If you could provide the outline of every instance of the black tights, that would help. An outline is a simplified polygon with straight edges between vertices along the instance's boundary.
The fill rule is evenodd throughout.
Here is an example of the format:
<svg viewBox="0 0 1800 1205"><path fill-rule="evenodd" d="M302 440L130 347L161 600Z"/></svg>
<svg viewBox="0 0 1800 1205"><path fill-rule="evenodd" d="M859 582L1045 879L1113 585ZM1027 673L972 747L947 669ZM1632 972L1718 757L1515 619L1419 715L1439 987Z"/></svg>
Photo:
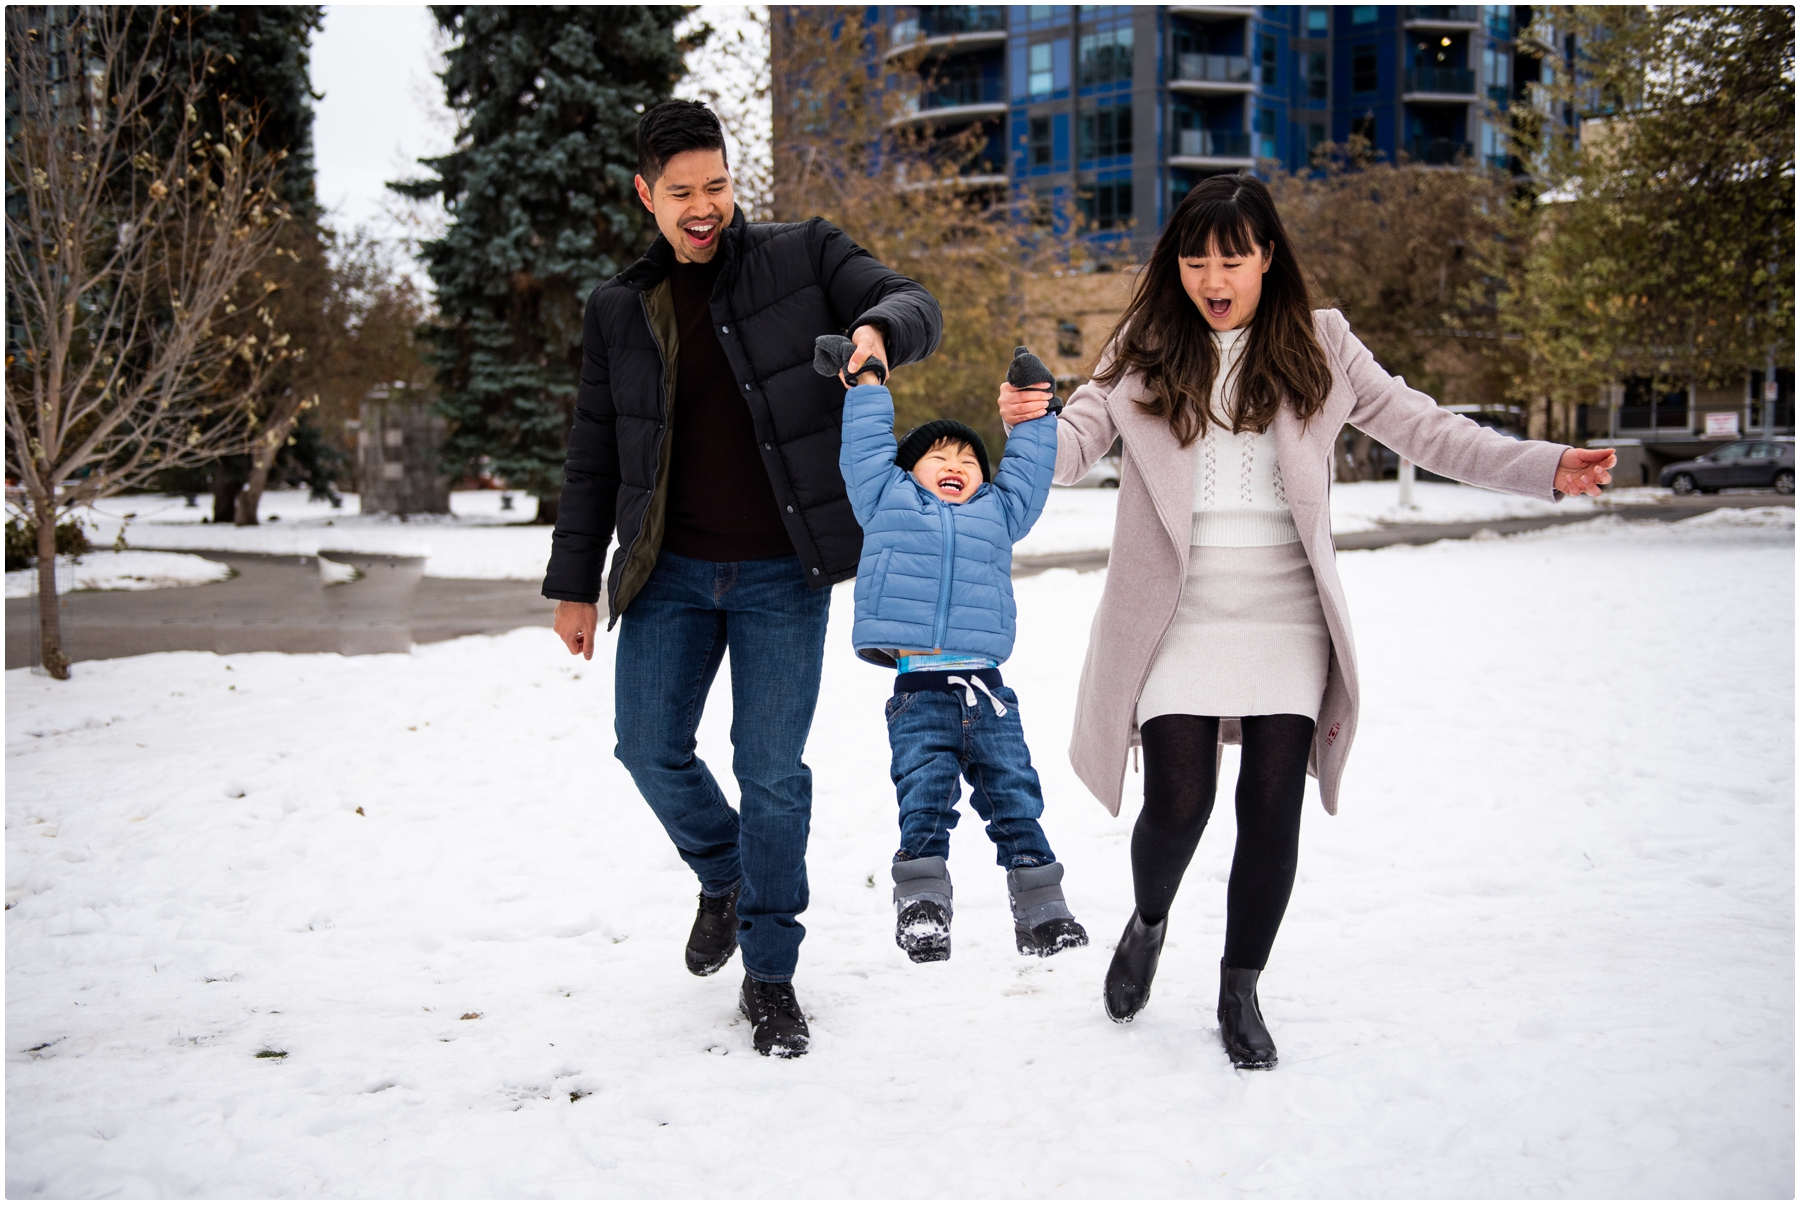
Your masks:
<svg viewBox="0 0 1800 1205"><path fill-rule="evenodd" d="M1287 905L1295 876L1305 775L1315 722L1301 715L1244 716L1242 754L1236 791L1237 839L1228 888L1224 964L1235 968L1264 969ZM1149 923L1165 918L1214 806L1219 718L1171 714L1155 717L1141 725L1145 779L1144 806L1132 833L1131 856L1137 911Z"/></svg>

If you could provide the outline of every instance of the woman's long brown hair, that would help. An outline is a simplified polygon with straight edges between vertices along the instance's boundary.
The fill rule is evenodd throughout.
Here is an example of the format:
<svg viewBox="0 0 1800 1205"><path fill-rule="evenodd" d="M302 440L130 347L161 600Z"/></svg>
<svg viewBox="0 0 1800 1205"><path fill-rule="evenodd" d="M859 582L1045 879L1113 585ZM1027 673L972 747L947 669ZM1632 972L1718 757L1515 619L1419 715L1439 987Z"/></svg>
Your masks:
<svg viewBox="0 0 1800 1205"><path fill-rule="evenodd" d="M1204 436L1211 422L1234 431L1266 431L1285 399L1304 422L1321 409L1332 383L1328 363L1315 335L1309 288L1266 186L1248 174L1210 177L1188 192L1157 241L1128 306L1108 340L1112 358L1093 379L1109 386L1133 370L1141 374L1148 396L1137 403L1148 414L1166 419L1183 448ZM1237 376L1235 411L1228 415L1214 414L1211 405L1212 385L1221 359L1209 325L1180 282L1180 259L1216 255L1257 258L1267 250L1274 260L1263 278L1262 296L1248 330Z"/></svg>

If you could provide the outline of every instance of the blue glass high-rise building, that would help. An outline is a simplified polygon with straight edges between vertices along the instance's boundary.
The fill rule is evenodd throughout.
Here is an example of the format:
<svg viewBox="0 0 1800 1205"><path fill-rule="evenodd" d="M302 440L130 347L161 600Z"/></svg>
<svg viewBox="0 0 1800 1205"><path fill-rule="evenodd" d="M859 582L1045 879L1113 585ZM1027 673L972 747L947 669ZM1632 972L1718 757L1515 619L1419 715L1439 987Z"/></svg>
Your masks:
<svg viewBox="0 0 1800 1205"><path fill-rule="evenodd" d="M1509 146L1500 116L1537 77L1538 60L1514 41L1531 9L1517 6L883 6L866 7L866 19L887 29L885 70L890 86L924 87L911 118L949 135L976 125L986 136L986 147L971 168L971 183L1000 185L1081 214L1100 237L1151 239L1180 197L1200 179L1221 172L1303 169L1320 143L1362 135L1378 154L1444 165L1462 159L1505 168Z"/></svg>

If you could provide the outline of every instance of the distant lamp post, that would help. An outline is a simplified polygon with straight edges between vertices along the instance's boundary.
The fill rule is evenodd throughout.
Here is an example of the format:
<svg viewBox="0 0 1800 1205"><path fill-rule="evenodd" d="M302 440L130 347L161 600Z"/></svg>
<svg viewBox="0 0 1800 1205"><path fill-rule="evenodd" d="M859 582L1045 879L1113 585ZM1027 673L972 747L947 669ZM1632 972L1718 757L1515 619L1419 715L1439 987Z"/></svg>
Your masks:
<svg viewBox="0 0 1800 1205"><path fill-rule="evenodd" d="M1415 466L1411 460L1403 457L1399 460L1397 473L1398 485L1398 502L1401 509L1409 510L1416 509L1414 494Z"/></svg>

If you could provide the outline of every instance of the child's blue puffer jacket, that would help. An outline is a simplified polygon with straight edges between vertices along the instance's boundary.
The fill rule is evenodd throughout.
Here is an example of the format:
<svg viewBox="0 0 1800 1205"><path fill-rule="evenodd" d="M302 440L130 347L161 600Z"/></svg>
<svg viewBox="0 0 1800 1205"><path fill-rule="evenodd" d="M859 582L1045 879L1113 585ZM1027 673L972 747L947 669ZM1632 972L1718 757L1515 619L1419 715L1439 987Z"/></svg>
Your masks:
<svg viewBox="0 0 1800 1205"><path fill-rule="evenodd" d="M840 466L864 538L855 589L854 645L860 657L880 665L894 666L893 649L933 650L980 655L1004 661L1013 650L1016 612L1010 578L1012 546L1030 530L1044 508L1055 467L1057 434L1056 416L1047 415L1014 427L992 481L985 482L966 503L945 504L895 464L894 410L891 395L885 386L863 385L850 388L845 399Z"/></svg>

